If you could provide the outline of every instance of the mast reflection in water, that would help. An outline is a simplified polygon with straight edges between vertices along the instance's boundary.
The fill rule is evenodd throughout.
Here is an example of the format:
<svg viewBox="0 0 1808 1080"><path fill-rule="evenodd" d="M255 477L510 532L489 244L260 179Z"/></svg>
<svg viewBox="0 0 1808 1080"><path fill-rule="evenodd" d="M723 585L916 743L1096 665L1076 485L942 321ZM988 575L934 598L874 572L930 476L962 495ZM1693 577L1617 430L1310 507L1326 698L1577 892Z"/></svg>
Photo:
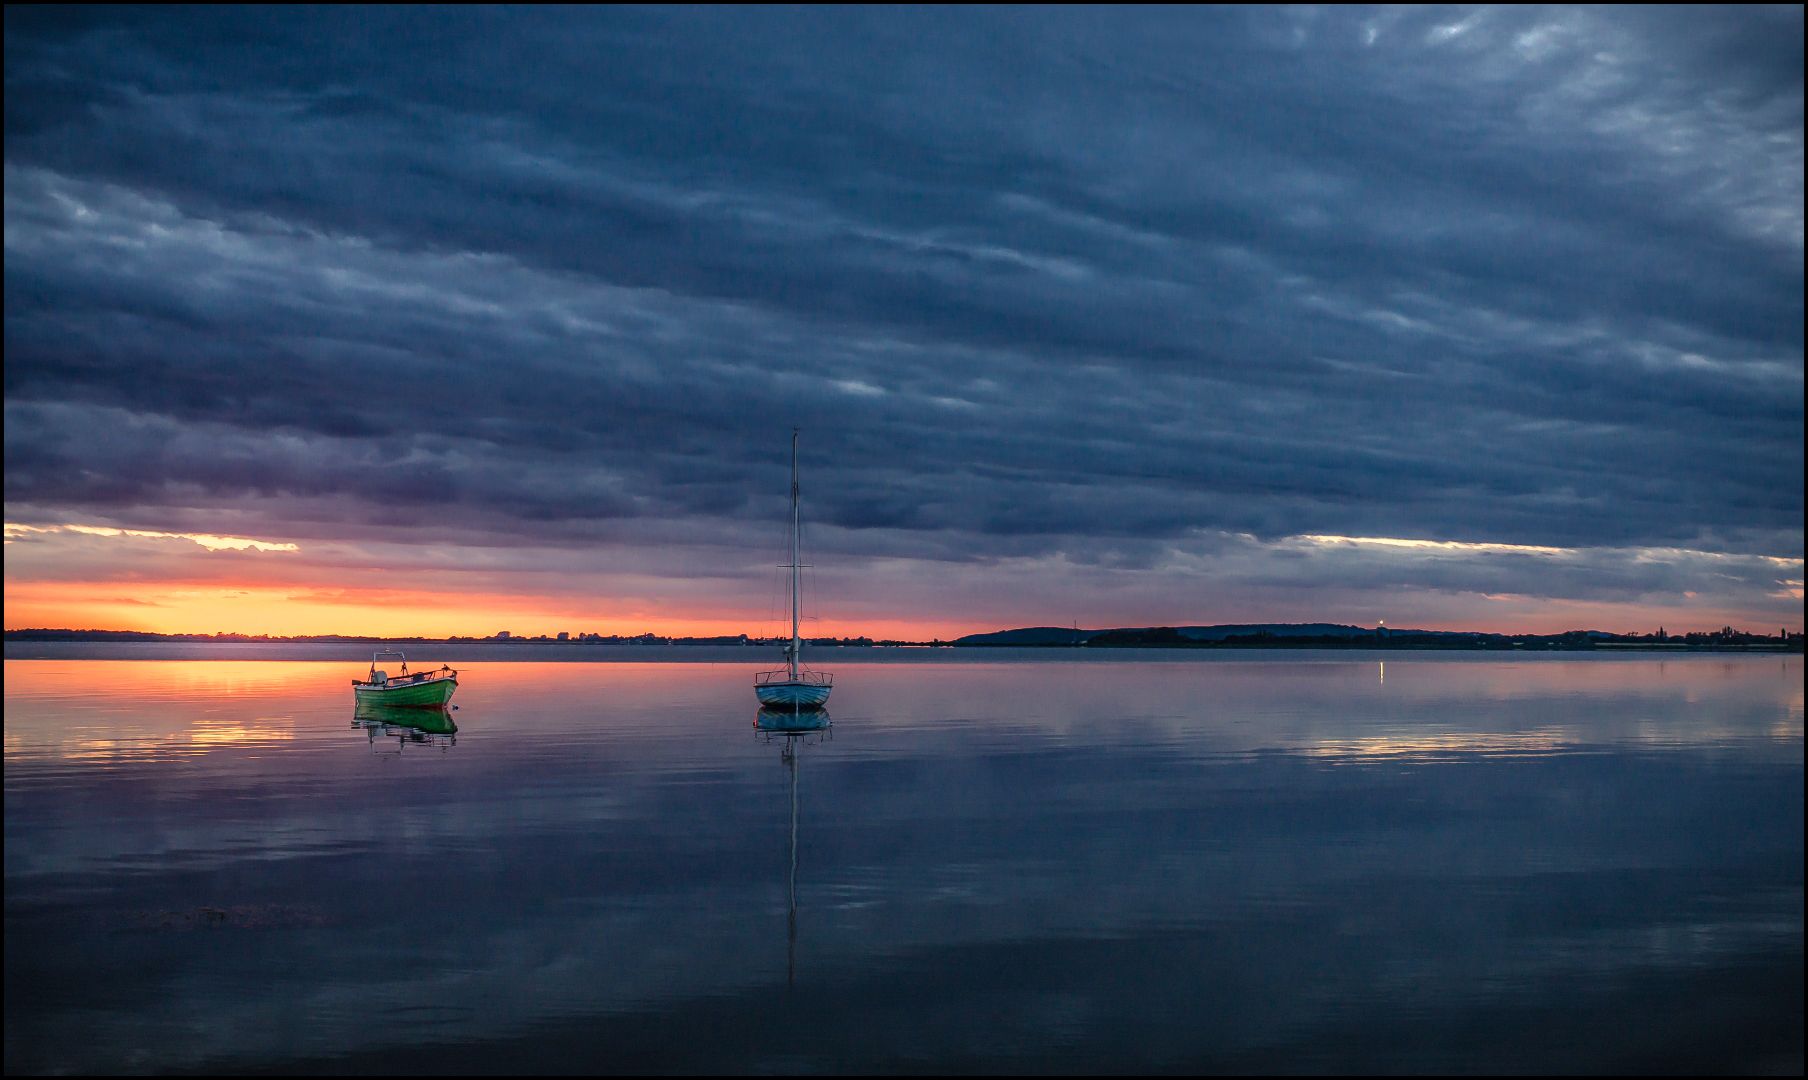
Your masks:
<svg viewBox="0 0 1808 1080"><path fill-rule="evenodd" d="M776 738L782 740L781 759L789 774L790 815L787 918L787 987L795 987L797 928L798 806L799 751L804 746L831 736L831 724L828 712L821 710L810 711L763 708L756 714L755 727L769 742Z"/></svg>

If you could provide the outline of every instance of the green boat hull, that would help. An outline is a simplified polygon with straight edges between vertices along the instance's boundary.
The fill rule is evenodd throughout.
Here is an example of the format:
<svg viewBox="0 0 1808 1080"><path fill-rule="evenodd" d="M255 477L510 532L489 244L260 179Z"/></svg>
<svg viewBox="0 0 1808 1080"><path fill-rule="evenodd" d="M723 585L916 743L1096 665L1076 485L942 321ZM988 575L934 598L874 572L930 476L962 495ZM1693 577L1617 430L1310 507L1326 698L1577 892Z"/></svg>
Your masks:
<svg viewBox="0 0 1808 1080"><path fill-rule="evenodd" d="M415 683L375 687L359 684L354 686L356 704L361 708L368 705L374 706L414 708L434 708L444 706L451 698L456 688L456 679L447 678Z"/></svg>

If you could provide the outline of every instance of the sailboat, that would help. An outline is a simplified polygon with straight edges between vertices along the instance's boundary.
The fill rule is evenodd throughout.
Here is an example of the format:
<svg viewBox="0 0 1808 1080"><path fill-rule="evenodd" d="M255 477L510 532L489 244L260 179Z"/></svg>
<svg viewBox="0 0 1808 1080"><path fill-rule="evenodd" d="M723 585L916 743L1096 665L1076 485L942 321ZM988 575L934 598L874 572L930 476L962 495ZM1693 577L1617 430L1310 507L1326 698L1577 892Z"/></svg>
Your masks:
<svg viewBox="0 0 1808 1080"><path fill-rule="evenodd" d="M797 477L797 453L798 431L794 428L792 444L791 514L789 555L791 614L791 638L786 650L786 669L758 672L755 681L756 696L764 707L797 710L821 709L826 703L833 685L833 675L806 669L800 662L801 642L799 627L799 489Z"/></svg>

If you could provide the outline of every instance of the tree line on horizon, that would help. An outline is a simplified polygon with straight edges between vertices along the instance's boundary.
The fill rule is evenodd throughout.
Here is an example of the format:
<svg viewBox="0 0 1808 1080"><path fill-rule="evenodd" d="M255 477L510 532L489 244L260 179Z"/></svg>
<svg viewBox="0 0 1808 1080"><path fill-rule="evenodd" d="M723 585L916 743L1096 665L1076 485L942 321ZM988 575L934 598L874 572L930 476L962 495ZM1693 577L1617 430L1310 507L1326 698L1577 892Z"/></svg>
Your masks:
<svg viewBox="0 0 1808 1080"><path fill-rule="evenodd" d="M1777 635L1757 634L1725 626L1717 630L1671 634L1663 627L1646 634L1575 630L1552 634L1514 634L1468 631L1395 630L1326 624L1228 624L1215 626L1118 628L1102 630L1052 627L1034 627L969 635L949 641L937 638L926 641L875 639L866 636L805 638L807 644L822 647L1231 648L1296 647L1386 649L1587 649L1602 646L1803 648L1803 632L1780 628ZM296 643L515 643L617 645L778 646L787 638L741 634L701 636L571 634L516 636L505 630L489 636L403 637L333 634L279 636L220 632L212 634L57 628L5 629L5 641L67 642Z"/></svg>

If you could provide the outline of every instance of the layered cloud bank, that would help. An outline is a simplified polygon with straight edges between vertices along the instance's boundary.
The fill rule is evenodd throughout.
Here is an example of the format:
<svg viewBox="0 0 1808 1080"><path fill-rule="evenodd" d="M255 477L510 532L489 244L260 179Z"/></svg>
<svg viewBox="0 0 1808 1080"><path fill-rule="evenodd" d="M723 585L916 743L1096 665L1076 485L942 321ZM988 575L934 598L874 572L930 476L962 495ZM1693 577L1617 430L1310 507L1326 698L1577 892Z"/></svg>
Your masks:
<svg viewBox="0 0 1808 1080"><path fill-rule="evenodd" d="M1018 11L258 11L55 13L6 13L5 381L6 623L288 633L746 629L766 616L782 531L788 427L800 425L822 631L947 635L1001 625L1298 619L1541 630L1730 622L1801 627L1803 431L1802 31L1800 10Z"/></svg>

